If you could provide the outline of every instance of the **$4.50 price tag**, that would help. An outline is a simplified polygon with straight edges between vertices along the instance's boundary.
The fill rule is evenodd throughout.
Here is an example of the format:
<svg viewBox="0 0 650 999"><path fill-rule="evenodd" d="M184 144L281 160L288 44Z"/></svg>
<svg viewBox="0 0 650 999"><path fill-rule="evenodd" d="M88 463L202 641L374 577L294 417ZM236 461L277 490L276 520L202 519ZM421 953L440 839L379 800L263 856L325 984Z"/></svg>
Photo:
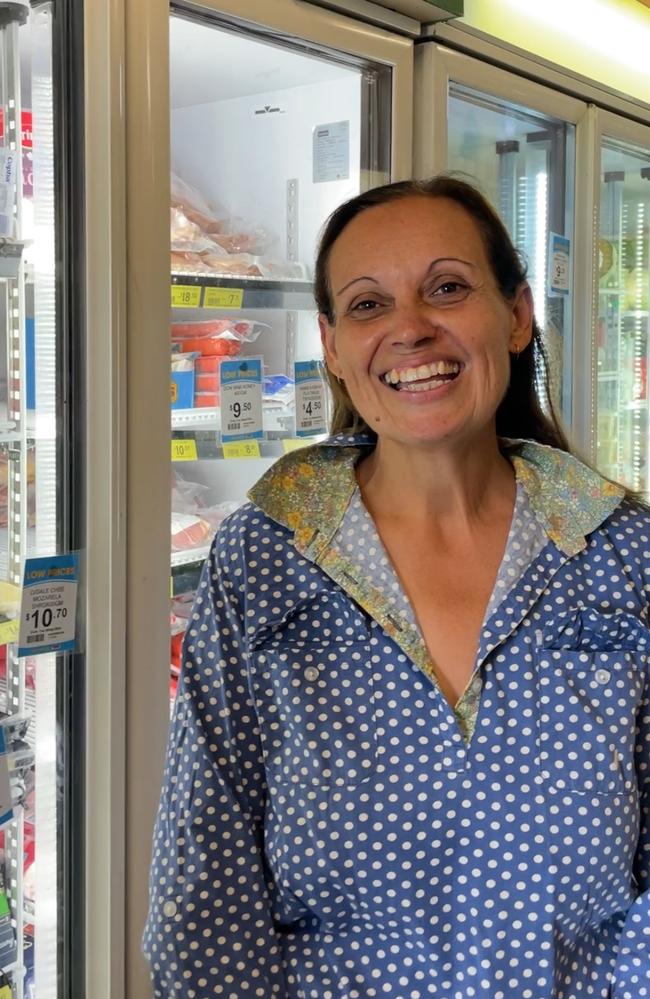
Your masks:
<svg viewBox="0 0 650 999"><path fill-rule="evenodd" d="M262 397L262 358L242 358L234 360L227 360L222 362L219 369L220 385L220 414L222 443L263 438Z"/></svg>
<svg viewBox="0 0 650 999"><path fill-rule="evenodd" d="M327 431L326 391L322 373L322 366L319 360L312 361L295 361L294 366L296 417L296 436L300 438L318 435Z"/></svg>
<svg viewBox="0 0 650 999"><path fill-rule="evenodd" d="M78 559L75 553L26 560L22 595L18 655L22 656L55 651L73 651L76 643L76 615L78 580Z"/></svg>

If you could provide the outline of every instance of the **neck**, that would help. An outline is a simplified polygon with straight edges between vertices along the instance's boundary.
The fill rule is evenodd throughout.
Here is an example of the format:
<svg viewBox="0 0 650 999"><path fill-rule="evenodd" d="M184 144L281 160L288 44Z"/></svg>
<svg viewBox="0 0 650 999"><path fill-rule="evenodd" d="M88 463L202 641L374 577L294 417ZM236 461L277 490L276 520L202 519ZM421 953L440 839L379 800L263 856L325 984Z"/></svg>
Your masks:
<svg viewBox="0 0 650 999"><path fill-rule="evenodd" d="M373 453L357 467L357 478L365 504L375 520L396 519L442 525L472 523L512 510L515 494L515 480L512 466L500 452L496 435L492 432L472 442L418 447L380 438Z"/></svg>

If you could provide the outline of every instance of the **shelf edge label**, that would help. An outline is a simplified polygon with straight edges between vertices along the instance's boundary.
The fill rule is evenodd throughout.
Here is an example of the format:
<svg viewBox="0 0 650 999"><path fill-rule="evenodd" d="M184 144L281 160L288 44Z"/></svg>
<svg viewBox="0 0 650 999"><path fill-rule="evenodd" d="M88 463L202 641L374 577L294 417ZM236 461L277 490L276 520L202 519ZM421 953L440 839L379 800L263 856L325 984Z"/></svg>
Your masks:
<svg viewBox="0 0 650 999"><path fill-rule="evenodd" d="M259 444L257 440L246 440L248 441L227 442L223 444L223 454L224 458L257 458L261 457L261 453Z"/></svg>
<svg viewBox="0 0 650 999"><path fill-rule="evenodd" d="M233 288L206 287L204 289L204 308L225 309L241 309L243 302L243 289Z"/></svg>
<svg viewBox="0 0 650 999"><path fill-rule="evenodd" d="M187 285L171 285L171 304L173 308L199 308L201 299L202 286Z"/></svg>
<svg viewBox="0 0 650 999"><path fill-rule="evenodd" d="M195 439L181 439L177 438L171 440L171 461L194 461L198 460L197 444Z"/></svg>

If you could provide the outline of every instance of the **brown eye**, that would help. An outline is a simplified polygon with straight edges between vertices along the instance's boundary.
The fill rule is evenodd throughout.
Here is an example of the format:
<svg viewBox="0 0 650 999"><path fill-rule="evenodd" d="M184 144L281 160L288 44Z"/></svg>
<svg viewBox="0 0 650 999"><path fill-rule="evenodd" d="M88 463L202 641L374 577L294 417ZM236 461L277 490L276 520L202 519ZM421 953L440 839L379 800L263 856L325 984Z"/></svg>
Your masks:
<svg viewBox="0 0 650 999"><path fill-rule="evenodd" d="M469 291L468 285L460 281L449 279L432 288L432 293L434 297L441 298L447 301L458 301L465 297Z"/></svg>
<svg viewBox="0 0 650 999"><path fill-rule="evenodd" d="M358 314L369 313L379 307L379 303L374 300L364 299L354 303L350 308L349 312Z"/></svg>

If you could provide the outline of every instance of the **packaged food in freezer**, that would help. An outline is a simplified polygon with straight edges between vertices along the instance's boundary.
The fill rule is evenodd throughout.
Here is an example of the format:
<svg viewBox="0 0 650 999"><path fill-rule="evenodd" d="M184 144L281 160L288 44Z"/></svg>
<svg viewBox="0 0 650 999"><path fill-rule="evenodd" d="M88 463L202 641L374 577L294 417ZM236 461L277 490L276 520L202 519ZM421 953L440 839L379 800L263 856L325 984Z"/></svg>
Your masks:
<svg viewBox="0 0 650 999"><path fill-rule="evenodd" d="M199 191L172 172L171 181L171 198L172 208L181 211L186 219L197 227L200 232L211 237L228 253L259 253L268 247L270 240L268 233L260 226L232 216L220 206L210 205ZM172 228L172 242L174 237Z"/></svg>
<svg viewBox="0 0 650 999"><path fill-rule="evenodd" d="M171 547L174 552L183 551L204 545L211 534L211 524L197 514L172 512L171 523Z"/></svg>
<svg viewBox="0 0 650 999"><path fill-rule="evenodd" d="M244 342L250 343L256 340L265 324L246 320L224 319L190 323L173 323L171 330L172 342L181 346L183 353L195 352L204 357L234 356L239 353Z"/></svg>
<svg viewBox="0 0 650 999"><path fill-rule="evenodd" d="M195 408L216 408L220 405L219 398L220 400L219 391L195 391L194 398L194 404Z"/></svg>

